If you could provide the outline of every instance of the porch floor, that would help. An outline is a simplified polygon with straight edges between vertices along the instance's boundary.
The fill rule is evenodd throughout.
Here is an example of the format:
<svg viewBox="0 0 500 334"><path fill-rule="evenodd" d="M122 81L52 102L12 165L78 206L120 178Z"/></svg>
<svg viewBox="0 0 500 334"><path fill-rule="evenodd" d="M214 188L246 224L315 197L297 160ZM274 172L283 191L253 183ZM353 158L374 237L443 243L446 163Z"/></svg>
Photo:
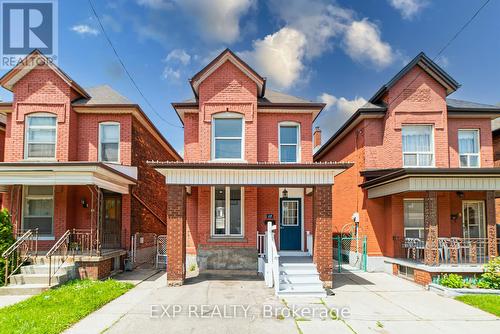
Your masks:
<svg viewBox="0 0 500 334"><path fill-rule="evenodd" d="M390 258L386 258L383 262L391 264L396 264L413 268L418 269L429 272L444 273L442 272L459 273L483 273L484 269L484 264L465 264L467 263L459 264L441 264L433 266L426 265L420 262L409 259Z"/></svg>

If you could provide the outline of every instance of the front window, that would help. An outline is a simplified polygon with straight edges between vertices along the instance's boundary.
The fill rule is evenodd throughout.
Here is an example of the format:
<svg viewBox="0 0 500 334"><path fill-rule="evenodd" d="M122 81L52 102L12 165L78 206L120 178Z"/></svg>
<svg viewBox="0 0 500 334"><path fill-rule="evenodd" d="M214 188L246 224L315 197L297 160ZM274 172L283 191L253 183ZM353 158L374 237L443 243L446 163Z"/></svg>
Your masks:
<svg viewBox="0 0 500 334"><path fill-rule="evenodd" d="M213 136L212 159L220 159L239 160L243 159L243 119L240 117L236 118L214 118L213 127Z"/></svg>
<svg viewBox="0 0 500 334"><path fill-rule="evenodd" d="M403 161L403 167L430 167L434 166L434 158L433 127L429 125L407 125L402 127L402 139Z"/></svg>
<svg viewBox="0 0 500 334"><path fill-rule="evenodd" d="M24 192L23 215L23 230L33 229L38 228L38 232L40 236L53 236L53 220L54 192L53 186L26 186Z"/></svg>
<svg viewBox="0 0 500 334"><path fill-rule="evenodd" d="M25 158L44 159L51 159L55 158L56 148L56 116L40 115L27 116L27 122L25 144L26 142L25 153Z"/></svg>
<svg viewBox="0 0 500 334"><path fill-rule="evenodd" d="M212 188L213 198L213 224L212 233L216 236L243 236L243 188L239 187L230 187L218 186Z"/></svg>
<svg viewBox="0 0 500 334"><path fill-rule="evenodd" d="M99 161L119 163L119 154L120 132L120 127L118 123L101 123L99 133Z"/></svg>
<svg viewBox="0 0 500 334"><path fill-rule="evenodd" d="M299 125L280 125L279 130L279 154L280 162L289 163L299 162Z"/></svg>
<svg viewBox="0 0 500 334"><path fill-rule="evenodd" d="M459 151L460 167L480 167L480 157L479 130L458 130L458 141Z"/></svg>
<svg viewBox="0 0 500 334"><path fill-rule="evenodd" d="M404 200L404 236L407 238L424 238L424 204L423 200L415 200Z"/></svg>

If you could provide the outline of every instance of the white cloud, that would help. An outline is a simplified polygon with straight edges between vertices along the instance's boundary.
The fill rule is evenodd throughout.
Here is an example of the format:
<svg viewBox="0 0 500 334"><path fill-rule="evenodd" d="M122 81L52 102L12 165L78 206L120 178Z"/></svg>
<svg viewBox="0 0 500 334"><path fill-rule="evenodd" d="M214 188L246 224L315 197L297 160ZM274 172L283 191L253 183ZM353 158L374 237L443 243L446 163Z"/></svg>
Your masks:
<svg viewBox="0 0 500 334"><path fill-rule="evenodd" d="M264 39L254 41L253 46L253 50L240 53L241 56L258 68L260 73L269 77L271 83L279 88L288 88L298 80L304 68L303 60L305 50L306 38L303 33L289 27L285 27L271 35L267 35Z"/></svg>
<svg viewBox="0 0 500 334"><path fill-rule="evenodd" d="M205 39L212 40L216 42L231 43L236 41L240 35L240 18L250 10L255 3L255 0L176 0L179 6L184 9L187 13L195 18L201 32Z"/></svg>
<svg viewBox="0 0 500 334"><path fill-rule="evenodd" d="M172 8L172 3L168 0L137 0L137 3L140 5L154 9L168 9Z"/></svg>
<svg viewBox="0 0 500 334"><path fill-rule="evenodd" d="M316 123L322 130L323 134L322 133L323 138L329 138L356 110L365 104L368 101L362 97L356 97L352 100L347 99L344 97L337 97L328 93L324 93L317 97L322 102L326 104L325 110L321 114Z"/></svg>
<svg viewBox="0 0 500 334"><path fill-rule="evenodd" d="M390 5L399 11L404 19L412 19L416 15L424 8L428 5L428 0L389 0Z"/></svg>
<svg viewBox="0 0 500 334"><path fill-rule="evenodd" d="M169 53L165 59L168 62L173 61L177 61L181 63L183 65L187 65L190 63L191 57L185 50L181 49L174 49Z"/></svg>
<svg viewBox="0 0 500 334"><path fill-rule="evenodd" d="M96 29L86 24L80 24L72 27L71 26L71 30L83 36L86 35L91 35L95 36L99 34L99 30Z"/></svg>
<svg viewBox="0 0 500 334"><path fill-rule="evenodd" d="M282 89L286 89L301 81L307 76L309 61L333 49L337 43L351 58L357 61L377 66L377 69L385 67L393 62L397 55L388 43L382 40L380 30L376 24L364 19L360 20L356 18L356 13L349 9L344 8L325 0L271 0L270 5L271 10L277 15L284 25L277 31L253 42L253 49L240 53L244 59L250 62L263 75L268 77L270 82Z"/></svg>
<svg viewBox="0 0 500 334"><path fill-rule="evenodd" d="M384 68L392 63L396 57L390 45L382 40L380 31L377 25L369 21L366 18L360 21L353 21L347 29L344 38L345 51L352 59L362 62L368 62L380 68Z"/></svg>
<svg viewBox="0 0 500 334"><path fill-rule="evenodd" d="M163 73L163 78L166 79L173 79L177 80L180 79L181 74L180 71L167 66L164 70Z"/></svg>

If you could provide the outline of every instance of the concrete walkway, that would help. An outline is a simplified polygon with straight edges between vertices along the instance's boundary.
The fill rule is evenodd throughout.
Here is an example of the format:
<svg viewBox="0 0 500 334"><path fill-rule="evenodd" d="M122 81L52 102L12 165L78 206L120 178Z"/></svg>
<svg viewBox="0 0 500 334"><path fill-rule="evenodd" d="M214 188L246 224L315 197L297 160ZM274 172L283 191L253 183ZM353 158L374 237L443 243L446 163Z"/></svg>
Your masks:
<svg viewBox="0 0 500 334"><path fill-rule="evenodd" d="M142 332L147 333L301 333L305 334L334 333L426 333L500 333L500 319L494 316L454 300L439 296L405 280L381 273L335 274L335 295L324 298L289 298L280 301L273 295L273 290L265 287L263 281L246 277L229 276L225 278L204 275L190 279L182 287L170 288L165 286L166 276L155 276L76 324L68 333L131 333ZM332 310L345 315L344 319L336 320Z"/></svg>
<svg viewBox="0 0 500 334"><path fill-rule="evenodd" d="M15 304L19 302L29 298L33 296L34 295L0 295L0 308Z"/></svg>

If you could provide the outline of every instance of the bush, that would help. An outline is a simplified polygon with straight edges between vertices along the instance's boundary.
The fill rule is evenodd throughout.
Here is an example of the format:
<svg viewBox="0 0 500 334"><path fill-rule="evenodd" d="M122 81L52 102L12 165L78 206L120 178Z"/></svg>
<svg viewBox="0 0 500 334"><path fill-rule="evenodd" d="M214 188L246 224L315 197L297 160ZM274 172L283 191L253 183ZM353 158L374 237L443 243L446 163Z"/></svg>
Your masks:
<svg viewBox="0 0 500 334"><path fill-rule="evenodd" d="M490 260L485 266L485 272L482 274L477 286L480 288L495 289L500 289L500 256Z"/></svg>
<svg viewBox="0 0 500 334"><path fill-rule="evenodd" d="M15 241L13 234L13 228L10 215L7 210L8 209L4 209L0 211L0 285L4 285L5 275L5 260L1 256Z"/></svg>
<svg viewBox="0 0 500 334"><path fill-rule="evenodd" d="M465 287L464 279L461 275L453 274L445 274L440 280L439 284L440 284L446 287L453 288L461 288Z"/></svg>

